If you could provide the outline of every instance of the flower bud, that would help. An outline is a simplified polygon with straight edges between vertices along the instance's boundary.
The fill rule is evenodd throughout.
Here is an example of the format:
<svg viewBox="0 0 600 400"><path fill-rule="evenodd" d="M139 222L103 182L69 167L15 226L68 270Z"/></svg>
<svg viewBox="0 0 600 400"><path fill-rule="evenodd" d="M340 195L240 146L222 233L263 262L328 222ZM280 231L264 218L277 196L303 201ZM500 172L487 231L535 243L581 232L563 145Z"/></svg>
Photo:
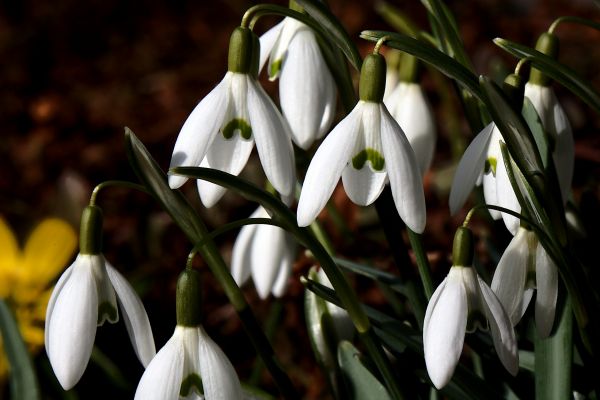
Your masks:
<svg viewBox="0 0 600 400"><path fill-rule="evenodd" d="M379 54L369 54L364 59L361 70L359 88L360 100L369 102L382 103L385 90L386 70L386 65L384 57Z"/></svg>
<svg viewBox="0 0 600 400"><path fill-rule="evenodd" d="M232 33L230 38L228 66L228 70L231 72L247 74L258 70L257 61L258 63L258 55L255 56L254 46L255 46L253 33L250 29L243 27L237 27Z"/></svg>
<svg viewBox="0 0 600 400"><path fill-rule="evenodd" d="M201 282L200 273L194 269L186 268L180 275L177 282L176 293L176 320L178 326L193 327L201 325Z"/></svg>

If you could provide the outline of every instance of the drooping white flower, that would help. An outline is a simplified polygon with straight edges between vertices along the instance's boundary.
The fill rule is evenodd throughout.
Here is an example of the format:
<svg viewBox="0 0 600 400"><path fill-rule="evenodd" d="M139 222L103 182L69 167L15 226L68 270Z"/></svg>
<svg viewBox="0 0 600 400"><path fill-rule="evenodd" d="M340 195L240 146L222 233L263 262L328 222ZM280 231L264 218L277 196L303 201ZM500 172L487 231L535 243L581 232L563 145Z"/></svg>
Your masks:
<svg viewBox="0 0 600 400"><path fill-rule="evenodd" d="M570 192L574 168L574 140L570 123L551 86L544 86L539 84L528 82L525 86L525 97L529 98L539 116L550 143L549 147L552 151L553 160L555 165L562 196L563 203L566 203Z"/></svg>
<svg viewBox="0 0 600 400"><path fill-rule="evenodd" d="M293 237L283 229L275 226L267 225L246 225L241 229L233 247L231 267L231 272L237 284L241 286L252 276L257 292L262 299L266 299L270 293L279 298L284 294L292 269L296 251ZM268 213L261 205L249 218L269 218Z"/></svg>
<svg viewBox="0 0 600 400"><path fill-rule="evenodd" d="M173 152L170 167L185 166L200 166L221 170L235 175L239 174L247 162L255 143L261 163L267 177L275 189L284 196L290 196L295 188L295 172L294 157L289 126L258 82L249 67L250 61L243 65L248 69L238 73L231 70L232 54L236 53L230 51L230 69L222 80L194 109L184 124L177 139ZM199 179L198 188L201 200L206 207L212 207L226 191L220 186ZM171 175L169 179L169 186L174 189L186 183L187 177ZM251 52L242 54L247 57ZM231 36L233 44L235 34Z"/></svg>
<svg viewBox="0 0 600 400"><path fill-rule="evenodd" d="M492 122L485 127L473 140L467 148L460 161L454 176L449 199L450 212L453 216L464 204L475 185L483 184L483 190L486 204L500 206L519 213L521 209L518 200L510 183L500 148L502 137L496 125ZM509 214L489 209L491 216L495 219L503 218L505 225L510 232L515 234L519 226L519 219Z"/></svg>
<svg viewBox="0 0 600 400"><path fill-rule="evenodd" d="M242 399L242 390L235 370L226 356L216 343L209 337L201 326L190 327L177 325L173 335L165 345L152 360L146 369L138 385L135 395L135 400L163 400L196 399L204 398L208 400L237 400Z"/></svg>
<svg viewBox="0 0 600 400"><path fill-rule="evenodd" d="M535 315L537 330L541 338L549 336L554 321L558 289L558 273L557 268L539 241L535 233L521 226L501 257L492 280L491 287L504 307L513 325L517 324L522 317L533 295L533 290L537 289L535 309Z"/></svg>
<svg viewBox="0 0 600 400"><path fill-rule="evenodd" d="M460 228L455 239L454 263L447 276L434 292L428 304L423 327L423 342L427 371L434 385L439 389L445 386L451 379L462 351L465 333L472 332L477 328L490 331L496 351L504 367L514 376L518 371L518 360L517 345L513 326L496 295L478 275L472 266L472 240L469 231L468 236L469 243L462 255L456 252L459 234L464 234L467 228Z"/></svg>
<svg viewBox="0 0 600 400"><path fill-rule="evenodd" d="M424 175L430 167L433 157L436 139L436 130L434 116L427 100L421 86L417 83L412 82L400 81L395 88L385 100L385 103L391 114L401 127L411 145L416 157L422 175Z"/></svg>
<svg viewBox="0 0 600 400"><path fill-rule="evenodd" d="M101 254L79 254L75 261L63 274L55 286L48 304L45 326L45 346L52 368L62 387L66 390L70 389L78 382L86 368L91 354L97 327L107 321L114 324L119 318L117 306L118 303L135 352L141 363L146 367L155 354L155 347L150 324L142 303L132 287L122 275L107 262Z"/></svg>
<svg viewBox="0 0 600 400"><path fill-rule="evenodd" d="M301 148L308 149L316 139L320 138L327 132L334 118L336 102L336 88L334 80L326 64L316 39L315 35L309 27L293 18L288 17L265 33L260 39L261 46L260 63L260 70L269 57L268 70L269 80L279 79L279 95L282 112L290 127L293 141Z"/></svg>

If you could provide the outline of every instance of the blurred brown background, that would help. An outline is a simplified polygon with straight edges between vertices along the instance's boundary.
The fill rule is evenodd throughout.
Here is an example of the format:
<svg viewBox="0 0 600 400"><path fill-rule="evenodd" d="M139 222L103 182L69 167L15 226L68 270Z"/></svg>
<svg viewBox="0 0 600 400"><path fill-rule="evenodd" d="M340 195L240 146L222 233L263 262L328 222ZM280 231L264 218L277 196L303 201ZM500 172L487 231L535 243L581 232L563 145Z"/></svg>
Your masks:
<svg viewBox="0 0 600 400"><path fill-rule="evenodd" d="M124 153L123 126L132 128L163 168L167 167L178 130L194 106L224 76L229 35L253 1L86 1L65 0L61 1L4 1L0 5L0 212L23 241L36 222L50 215L66 218L77 226L80 211L94 186L105 180L120 179L135 180ZM169 338L174 326L174 283L178 271L183 268L190 246L184 236L146 195L121 189L107 189L98 199L105 212L105 250L108 259L130 279L145 299L158 348ZM493 75L513 68L516 61L493 45L491 40L498 36L533 46L538 35L559 15L577 15L600 20L600 9L590 1L532 1L471 0L447 2L458 20L465 44L478 73ZM447 193L453 160L450 137L461 136L466 142L472 137L461 115L455 124L446 119L460 105L451 92L452 109L441 98L431 74L424 73L424 83L438 116L439 137L433 169L427 178L428 225L425 236L434 267L446 272L450 233L460 219L450 220L447 209ZM297 279L311 265L303 255L295 267L295 278L283 300L274 340L277 353L300 392L307 398L323 397L324 381L314 361L303 326L302 287ZM123 324L98 330L97 346L116 365L104 368L93 362L75 390L82 399L110 395L130 399L142 370L130 348ZM276 393L268 375L253 366L254 354L237 318L218 286L206 272L206 328L231 358L243 382L253 379L268 391ZM575 185L577 198L589 194L597 200L598 167L600 162L599 117L562 88L556 88L575 129L577 148ZM556 31L561 40L560 60L590 81L600 91L600 33L579 26L565 25ZM389 269L391 255L366 216L341 196L341 208L363 244L360 248L333 233L339 252L351 258L368 258ZM373 46L357 38L361 29L391 29L374 10L375 2L331 0L329 4L364 54ZM249 215L255 207L230 194L209 212L200 208L192 183L183 188L212 227ZM40 354L36 363L46 398L63 397L49 370L45 355ZM427 18L419 2L390 2L412 17L419 27L427 29ZM251 287L245 292L262 321L273 315L273 303L260 302ZM382 300L376 289L366 284L360 287L366 301L376 304ZM254 158L244 175L260 183L261 174ZM218 239L227 258L235 232ZM256 28L261 34L277 20L265 17ZM276 84L264 82L270 94L276 94ZM507 237L500 237L499 244L506 243Z"/></svg>

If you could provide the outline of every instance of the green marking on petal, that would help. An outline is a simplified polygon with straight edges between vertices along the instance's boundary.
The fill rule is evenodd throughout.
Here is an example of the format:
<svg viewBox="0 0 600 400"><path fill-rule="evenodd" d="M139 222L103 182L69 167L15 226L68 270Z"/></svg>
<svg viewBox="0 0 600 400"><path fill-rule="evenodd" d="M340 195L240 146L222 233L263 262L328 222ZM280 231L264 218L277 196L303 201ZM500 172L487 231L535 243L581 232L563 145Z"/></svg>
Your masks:
<svg viewBox="0 0 600 400"><path fill-rule="evenodd" d="M497 159L494 157L489 157L485 162L484 172L487 173L492 172L495 177L496 175L497 163Z"/></svg>
<svg viewBox="0 0 600 400"><path fill-rule="evenodd" d="M231 139L236 132L240 132L239 133L243 139L250 140L252 133L252 129L249 123L243 119L239 118L236 118L232 120L222 129L222 133L225 139Z"/></svg>
<svg viewBox="0 0 600 400"><path fill-rule="evenodd" d="M483 331L488 331L488 324L486 316L479 310L474 311L470 311L468 314L466 332L470 333L474 332L478 328Z"/></svg>
<svg viewBox="0 0 600 400"><path fill-rule="evenodd" d="M106 320L112 323L117 322L118 318L118 313L116 308L109 302L105 301L98 305L98 315L97 324L100 325Z"/></svg>
<svg viewBox="0 0 600 400"><path fill-rule="evenodd" d="M273 80L274 79L278 76L281 69L283 59L278 59L270 64L269 73L269 79Z"/></svg>
<svg viewBox="0 0 600 400"><path fill-rule="evenodd" d="M182 382L179 395L182 397L187 397L190 393L194 386L196 388L196 392L200 394L204 394L202 380L198 374L192 373L185 378Z"/></svg>
<svg viewBox="0 0 600 400"><path fill-rule="evenodd" d="M385 163L384 157L376 150L371 148L367 148L358 153L357 155L352 158L352 164L354 168L359 170L362 169L366 162L370 161L372 168L376 171L382 171L384 167Z"/></svg>

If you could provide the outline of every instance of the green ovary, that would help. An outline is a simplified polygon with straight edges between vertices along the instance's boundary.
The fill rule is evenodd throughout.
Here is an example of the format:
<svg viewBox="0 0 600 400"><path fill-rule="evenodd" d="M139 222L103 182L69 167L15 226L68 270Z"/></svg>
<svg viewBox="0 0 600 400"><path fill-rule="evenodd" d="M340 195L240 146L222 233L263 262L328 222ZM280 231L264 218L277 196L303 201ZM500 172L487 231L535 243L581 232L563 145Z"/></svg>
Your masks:
<svg viewBox="0 0 600 400"><path fill-rule="evenodd" d="M99 325L102 321L107 320L111 322L117 321L118 317L117 311L115 307L109 302L104 302L98 305L98 315L97 322Z"/></svg>
<svg viewBox="0 0 600 400"><path fill-rule="evenodd" d="M196 391L203 394L203 386L201 378L196 374L192 373L185 378L182 382L179 395L182 397L186 397L190 394L193 387L196 387Z"/></svg>
<svg viewBox="0 0 600 400"><path fill-rule="evenodd" d="M497 163L497 159L493 157L489 157L485 162L484 172L487 173L492 172L495 177L496 175Z"/></svg>
<svg viewBox="0 0 600 400"><path fill-rule="evenodd" d="M367 148L358 153L357 155L352 158L352 165L354 168L359 170L362 169L366 162L369 160L374 171L382 171L385 165L385 161L383 156L376 150L371 148Z"/></svg>
<svg viewBox="0 0 600 400"><path fill-rule="evenodd" d="M222 130L223 136L227 139L231 139L237 130L241 136L243 138L247 140L251 138L252 133L252 129L249 123L243 119L239 118L235 118L230 121Z"/></svg>

